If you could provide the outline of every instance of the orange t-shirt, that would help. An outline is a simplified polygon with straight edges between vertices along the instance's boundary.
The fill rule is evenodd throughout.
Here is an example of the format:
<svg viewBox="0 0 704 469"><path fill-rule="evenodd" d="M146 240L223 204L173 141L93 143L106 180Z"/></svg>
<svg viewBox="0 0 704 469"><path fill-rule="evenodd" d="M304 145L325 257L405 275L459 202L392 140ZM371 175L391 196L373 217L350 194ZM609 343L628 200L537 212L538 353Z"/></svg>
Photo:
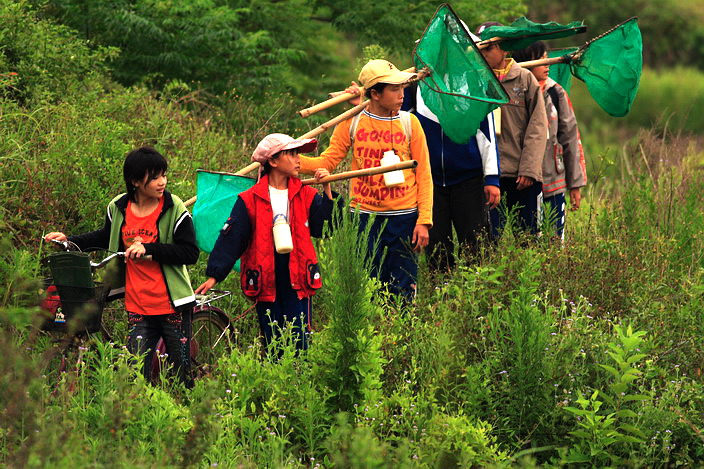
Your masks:
<svg viewBox="0 0 704 469"><path fill-rule="evenodd" d="M158 262L151 260L136 260L128 259L126 267L125 307L128 312L146 315L155 315L170 314L175 312L172 306L162 271ZM164 201L162 196L156 209L150 214L144 217L137 217L132 211L132 201L128 202L126 212L125 223L121 230L122 240L126 249L138 240L143 243L154 243L158 241L158 232L157 221L162 209Z"/></svg>
<svg viewBox="0 0 704 469"><path fill-rule="evenodd" d="M318 157L308 157L300 155L301 173L314 173L317 168L326 168L331 173L352 149L353 155L351 169L355 170L380 166L380 161L385 151L393 149L402 161L417 160L418 166L414 169L404 170L405 184L392 188L386 188L383 175L366 176L359 178L352 178L350 188L351 206L359 208L363 212L373 212L390 215L418 210L418 224L432 225L433 187L430 169L429 155L425 135L421 125L416 116L411 114L411 133L410 140L405 135L399 115L392 117L381 117L364 111L359 120L354 141L350 137L351 118L337 125L331 138L329 147Z"/></svg>

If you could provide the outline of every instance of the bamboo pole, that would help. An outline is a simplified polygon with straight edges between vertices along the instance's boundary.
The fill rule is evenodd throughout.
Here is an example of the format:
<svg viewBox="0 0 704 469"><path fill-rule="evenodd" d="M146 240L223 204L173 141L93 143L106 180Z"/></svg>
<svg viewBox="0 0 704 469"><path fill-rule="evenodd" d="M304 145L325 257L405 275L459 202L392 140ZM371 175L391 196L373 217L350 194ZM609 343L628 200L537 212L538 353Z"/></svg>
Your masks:
<svg viewBox="0 0 704 469"><path fill-rule="evenodd" d="M340 103L348 101L359 96L363 92L363 88L360 88L360 94L348 93L342 91L329 93L330 98L327 100L305 109L298 111L299 115L305 119L311 115L329 108ZM430 74L430 72L426 69L424 69L417 73L417 79L421 79ZM402 72L411 73L416 73L415 66L404 70Z"/></svg>
<svg viewBox="0 0 704 469"><path fill-rule="evenodd" d="M360 95L356 94L342 92L334 97L315 105L305 109L298 111L298 113L302 118L306 118L311 115L326 109L333 106L347 101Z"/></svg>
<svg viewBox="0 0 704 469"><path fill-rule="evenodd" d="M337 124L358 114L364 110L370 101L366 101L324 123L301 136L298 139L312 138L318 136ZM243 176L257 169L261 166L259 162L254 162L234 173L234 175ZM195 203L197 199L197 195L185 201L185 206L187 207Z"/></svg>
<svg viewBox="0 0 704 469"><path fill-rule="evenodd" d="M476 43L477 48L480 50L485 49L489 47L494 44L502 42L505 38L497 37L492 37L492 38L481 41Z"/></svg>
<svg viewBox="0 0 704 469"><path fill-rule="evenodd" d="M567 55L558 57L550 58L540 59L518 63L518 65L524 68L530 68L543 65L550 65L564 63L569 63L573 57L572 53Z"/></svg>
<svg viewBox="0 0 704 469"><path fill-rule="evenodd" d="M386 173L392 171L416 168L418 162L414 160L410 160L388 166L383 166L343 172L327 176L318 180L318 179L313 178L302 180L302 185L322 184L359 177Z"/></svg>

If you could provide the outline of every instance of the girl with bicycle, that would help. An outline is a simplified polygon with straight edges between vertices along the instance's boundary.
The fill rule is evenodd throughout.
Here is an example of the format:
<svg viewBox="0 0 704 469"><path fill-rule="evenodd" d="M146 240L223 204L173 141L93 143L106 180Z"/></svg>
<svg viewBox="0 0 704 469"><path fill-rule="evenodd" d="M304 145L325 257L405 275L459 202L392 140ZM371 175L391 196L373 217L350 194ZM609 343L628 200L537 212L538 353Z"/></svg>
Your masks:
<svg viewBox="0 0 704 469"><path fill-rule="evenodd" d="M237 260L241 257L241 285L245 295L255 300L260 327L267 346L279 334L280 328L292 322L298 351L308 347L307 335L311 324L311 296L323 285L311 236L321 237L324 221L331 217L333 205L330 184L324 184L325 198L310 186L303 186L298 178L301 163L299 154L313 151L317 145L316 139L296 140L285 134L270 134L261 141L252 155L252 160L262 164L261 177L255 186L240 194L218 238L209 258L206 274L209 278L196 289L196 293L204 293L227 277ZM330 174L324 169L318 169L314 176L319 179Z"/></svg>
<svg viewBox="0 0 704 469"><path fill-rule="evenodd" d="M180 380L188 386L192 384L190 365L191 312L196 300L185 265L196 263L199 254L191 217L181 199L166 190L168 161L158 152L151 147L141 147L129 153L124 161L123 172L127 192L114 197L108 205L105 223L101 229L80 235L68 236L61 232L53 232L46 235L45 240L69 241L83 250L107 249L112 252L125 251L125 262L115 262L117 271L112 282L108 300L123 296L129 317L129 329L128 348L131 353L141 355L146 353L143 368L144 376L149 380L151 376L151 362L159 338L163 337L168 358Z"/></svg>

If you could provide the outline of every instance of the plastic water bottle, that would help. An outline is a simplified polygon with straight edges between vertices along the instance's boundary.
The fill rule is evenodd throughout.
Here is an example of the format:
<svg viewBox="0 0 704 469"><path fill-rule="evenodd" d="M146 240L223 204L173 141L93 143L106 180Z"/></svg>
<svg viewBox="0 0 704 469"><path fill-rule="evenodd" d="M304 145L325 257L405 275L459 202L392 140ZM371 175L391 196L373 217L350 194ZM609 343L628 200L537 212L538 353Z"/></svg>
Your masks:
<svg viewBox="0 0 704 469"><path fill-rule="evenodd" d="M279 214L274 217L273 234L276 252L280 254L284 254L292 252L293 246L291 231L290 226L286 217L284 214Z"/></svg>
<svg viewBox="0 0 704 469"><path fill-rule="evenodd" d="M397 170L385 173L384 174L384 182L387 187L394 187L402 184L406 181L402 170ZM389 166L400 163L400 159L398 155L397 156L393 150L389 150L384 152L382 159L380 161L382 167Z"/></svg>

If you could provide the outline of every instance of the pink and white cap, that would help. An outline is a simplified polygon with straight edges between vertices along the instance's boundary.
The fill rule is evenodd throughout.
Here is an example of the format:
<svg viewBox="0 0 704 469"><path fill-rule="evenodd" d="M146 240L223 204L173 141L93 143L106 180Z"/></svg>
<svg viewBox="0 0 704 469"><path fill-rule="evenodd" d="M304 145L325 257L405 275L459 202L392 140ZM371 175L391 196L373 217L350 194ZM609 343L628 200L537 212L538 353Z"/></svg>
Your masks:
<svg viewBox="0 0 704 469"><path fill-rule="evenodd" d="M279 152L285 150L289 150L298 149L300 153L308 153L316 149L317 145L317 139L313 138L309 139L295 139L285 134L276 133L270 134L263 138L257 146L252 155L251 160L263 164L270 158Z"/></svg>

